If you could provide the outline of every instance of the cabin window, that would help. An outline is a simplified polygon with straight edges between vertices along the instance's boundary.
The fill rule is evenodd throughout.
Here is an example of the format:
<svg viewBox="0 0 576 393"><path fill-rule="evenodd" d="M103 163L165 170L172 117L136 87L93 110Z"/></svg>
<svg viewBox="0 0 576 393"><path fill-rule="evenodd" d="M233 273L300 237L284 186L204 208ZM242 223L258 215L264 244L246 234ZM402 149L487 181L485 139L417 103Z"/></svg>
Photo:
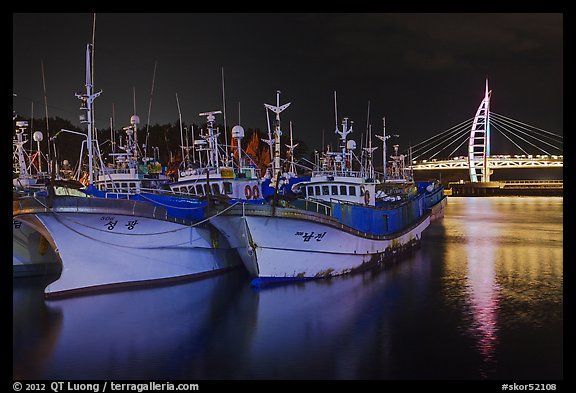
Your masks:
<svg viewBox="0 0 576 393"><path fill-rule="evenodd" d="M223 182L223 187L225 195L226 194L232 194L232 183L230 182Z"/></svg>
<svg viewBox="0 0 576 393"><path fill-rule="evenodd" d="M356 187L354 186L349 186L349 195L352 196L356 196Z"/></svg>
<svg viewBox="0 0 576 393"><path fill-rule="evenodd" d="M124 192L127 188L127 183L121 183L121 188Z"/></svg>
<svg viewBox="0 0 576 393"><path fill-rule="evenodd" d="M189 186L188 187L188 194L194 194L195 192L194 187L195 186L191 185Z"/></svg>
<svg viewBox="0 0 576 393"><path fill-rule="evenodd" d="M315 195L320 196L321 194L320 186L315 186Z"/></svg>
<svg viewBox="0 0 576 393"><path fill-rule="evenodd" d="M331 194L334 195L338 195L338 186L336 185L332 185L331 188Z"/></svg>
<svg viewBox="0 0 576 393"><path fill-rule="evenodd" d="M345 185L341 185L340 188L340 195L347 195L347 187Z"/></svg>
<svg viewBox="0 0 576 393"><path fill-rule="evenodd" d="M210 189L208 184L204 184L204 191L206 195L209 195L210 193Z"/></svg>
<svg viewBox="0 0 576 393"><path fill-rule="evenodd" d="M314 187L310 186L308 187L307 188L307 192L308 196L314 196Z"/></svg>
<svg viewBox="0 0 576 393"><path fill-rule="evenodd" d="M196 185L196 192L197 190L196 194L198 195L202 195L204 194L203 191L202 185Z"/></svg>
<svg viewBox="0 0 576 393"><path fill-rule="evenodd" d="M213 183L212 186L212 190L213 194L220 194L220 188L218 183Z"/></svg>
<svg viewBox="0 0 576 393"><path fill-rule="evenodd" d="M324 185L323 187L322 185L322 195L329 195L329 187L328 185Z"/></svg>

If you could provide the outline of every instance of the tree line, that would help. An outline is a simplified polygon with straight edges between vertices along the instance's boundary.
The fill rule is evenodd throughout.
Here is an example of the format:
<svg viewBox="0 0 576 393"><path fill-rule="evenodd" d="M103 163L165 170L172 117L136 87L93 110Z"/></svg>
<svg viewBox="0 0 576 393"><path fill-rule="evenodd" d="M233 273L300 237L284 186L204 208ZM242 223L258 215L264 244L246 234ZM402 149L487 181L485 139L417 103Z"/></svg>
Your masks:
<svg viewBox="0 0 576 393"><path fill-rule="evenodd" d="M51 157L55 155L58 162L68 161L72 167L77 167L83 139L81 135L59 132L63 129L74 131L86 134L86 127L82 128L73 124L68 120L57 116L46 119L18 117L13 122L24 120L30 125L24 136L29 141L25 146L25 150L37 150L37 144L32 137L34 132L39 131L43 132L43 139L40 143L40 149L42 153ZM137 140L142 156L146 155L156 159L164 166L172 166L177 165L182 161L181 150L181 134L179 121L177 120L172 123L139 126L137 130ZM268 138L267 133L258 128L245 128L245 136L241 141L241 147L263 173L270 162L270 152L268 144L262 140ZM109 125L107 128L96 128L98 143L105 162L111 162L112 138L116 144L116 153L121 140L125 144L126 135L122 128L114 127L114 133ZM199 139L200 128L205 129L207 124L188 124L183 121L182 128L192 145L192 130L194 130L194 138ZM294 152L295 160L301 157L306 157L311 154L305 142L295 138L293 143L299 143ZM236 154L236 141L232 139L230 126L227 130L229 149L229 154ZM286 158L286 145L289 141L284 137L281 146L281 157ZM220 134L219 143L224 144L223 134ZM220 130L224 130L224 125L215 125Z"/></svg>

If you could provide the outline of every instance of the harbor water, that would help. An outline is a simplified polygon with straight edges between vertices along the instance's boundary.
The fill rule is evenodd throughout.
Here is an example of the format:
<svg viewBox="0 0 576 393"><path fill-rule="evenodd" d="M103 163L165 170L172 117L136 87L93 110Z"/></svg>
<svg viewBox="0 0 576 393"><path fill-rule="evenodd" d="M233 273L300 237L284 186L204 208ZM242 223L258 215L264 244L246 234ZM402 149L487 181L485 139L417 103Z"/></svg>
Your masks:
<svg viewBox="0 0 576 393"><path fill-rule="evenodd" d="M344 277L277 286L259 290L249 287L250 277L241 269L199 281L45 301L42 290L49 277L13 278L13 380L178 380L249 379L292 380L296 379L445 380L562 380L563 376L563 197L516 197L462 198L450 197L442 220L433 223L425 232L420 247L400 262Z"/></svg>

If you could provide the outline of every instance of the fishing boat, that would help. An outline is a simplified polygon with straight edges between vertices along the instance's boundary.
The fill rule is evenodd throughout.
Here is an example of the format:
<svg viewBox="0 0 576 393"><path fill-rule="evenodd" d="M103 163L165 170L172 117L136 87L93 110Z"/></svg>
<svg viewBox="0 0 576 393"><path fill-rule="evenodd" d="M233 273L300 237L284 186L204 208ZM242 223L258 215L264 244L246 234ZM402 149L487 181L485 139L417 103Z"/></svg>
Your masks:
<svg viewBox="0 0 576 393"><path fill-rule="evenodd" d="M352 131L352 124L344 117L341 132L336 126L336 132L340 137L340 151L327 152L309 180L296 185L303 193L304 198L286 202L283 207L274 203L260 206L255 205L215 206L213 224L226 236L233 247L237 248L246 268L254 277L250 284L257 287L278 282L329 277L350 273L389 260L417 246L432 217L441 217L446 200L442 186L433 182L414 183L407 170L400 177L376 179L370 153L374 150L371 143L365 148L364 162L358 170L353 170L355 142L346 138ZM407 158L398 154L396 160ZM400 163L393 164L400 168Z"/></svg>
<svg viewBox="0 0 576 393"><path fill-rule="evenodd" d="M231 160L222 150L218 140L220 134L215 125L216 115L223 113L219 111L211 111L198 114L207 118L206 129L201 130L199 139L194 138L194 132L192 128L192 136L193 142L192 147L186 146L186 151L192 150L192 155L184 154L185 158L180 165L178 172L178 181L167 184L170 190L179 195L196 197L219 196L235 201L239 200L245 203L265 203L259 178L259 172L255 164L251 162L247 155L242 156L241 140L244 136L244 130L241 125L237 125L232 128L232 137L237 140L237 147L238 157L237 161Z"/></svg>
<svg viewBox="0 0 576 393"><path fill-rule="evenodd" d="M103 198L87 194L83 197L57 195L53 193L27 195L13 200L13 214L14 226L27 227L35 236L28 236L26 247L47 250L46 255L56 256L61 267L61 272L54 282L47 285L44 293L49 297L62 296L84 292L176 280L197 278L226 271L242 265L225 237L203 220L175 217L163 207L148 201L118 197L121 190L114 190L116 198ZM93 159L100 156L94 153L92 103L101 93L94 93L91 78L92 45L87 45L86 56L86 93L76 95L82 102L81 108L86 114L83 122L87 124L87 146L89 161L89 185L95 182ZM201 206L194 206L188 210L202 211Z"/></svg>
<svg viewBox="0 0 576 393"><path fill-rule="evenodd" d="M21 121L16 121L16 131L13 140L13 191L17 194L42 190L48 182L50 178L50 173L41 171L41 153L39 145L43 138L42 131L36 131L32 137L38 144L38 150L32 155L25 151L24 145L29 142L25 138L25 133L28 126L28 122L23 120Z"/></svg>
<svg viewBox="0 0 576 393"><path fill-rule="evenodd" d="M16 122L16 134L13 140L13 200L15 201L21 198L42 195L47 197L48 189L56 195L84 195L76 189L82 184L59 174L49 172L50 165L46 163L47 171L42 171L41 159L42 155L39 144L43 137L41 131L35 131L33 138L38 144L38 150L32 154L24 149L24 145L28 142L25 138L25 134L28 127L28 121L21 120ZM48 242L32 227L25 222L14 217L13 222L13 277L20 277L49 274L59 272L60 268L56 254L49 246Z"/></svg>
<svg viewBox="0 0 576 393"><path fill-rule="evenodd" d="M146 157L142 157L139 151L137 137L140 120L137 114L133 114L130 119L130 125L123 128L126 136L124 146L121 142L118 148L124 152L112 152L108 154L112 160L105 166L102 160L98 145L95 146L98 150L96 155L97 159L93 176L93 180L86 176L85 181L86 185L92 184L95 189L101 191L115 194L119 198L137 194L161 188L165 184L169 182L169 177L165 174L161 165L155 158Z"/></svg>

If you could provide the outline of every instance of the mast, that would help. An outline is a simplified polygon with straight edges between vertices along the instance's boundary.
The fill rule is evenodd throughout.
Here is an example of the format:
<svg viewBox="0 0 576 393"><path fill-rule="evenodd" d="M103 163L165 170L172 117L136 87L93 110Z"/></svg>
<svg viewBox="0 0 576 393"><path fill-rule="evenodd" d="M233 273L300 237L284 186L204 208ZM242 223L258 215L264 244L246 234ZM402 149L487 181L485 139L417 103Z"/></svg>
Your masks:
<svg viewBox="0 0 576 393"><path fill-rule="evenodd" d="M294 145L293 140L292 121L290 121L290 144L288 144L284 145L288 148L289 155L290 153L289 172L295 174L296 174L296 172L294 160L294 151L298 144L299 143L295 144Z"/></svg>
<svg viewBox="0 0 576 393"><path fill-rule="evenodd" d="M110 120L111 120L111 137L112 149L112 153L115 153L116 151L115 132L114 133L115 120L114 122L115 116L115 110L114 103L112 103L112 116Z"/></svg>
<svg viewBox="0 0 576 393"><path fill-rule="evenodd" d="M214 128L215 114L222 114L222 111L212 111L208 112L200 113L199 116L207 116L207 126L208 134L202 137L208 140L209 147L210 153L208 165L212 167L219 167L218 150L218 144L217 139L220 134L214 133Z"/></svg>
<svg viewBox="0 0 576 393"><path fill-rule="evenodd" d="M383 182L385 182L387 177L386 172L386 140L391 137L386 135L386 126L385 117L383 117L383 134L382 136L375 134L375 136L381 140L383 144L382 148L383 148L382 152L383 162Z"/></svg>
<svg viewBox="0 0 576 393"><path fill-rule="evenodd" d="M150 116L151 112L152 100L154 88L155 77L157 65L157 61L155 59L154 72L153 71L152 85L150 95L150 96L147 121L146 131L145 150L144 155L147 160L148 156L148 144L149 132Z"/></svg>
<svg viewBox="0 0 576 393"><path fill-rule="evenodd" d="M184 146L184 142L182 125L181 114L179 102L177 92L176 94L176 98L178 110L179 122L180 126L180 130L181 144L180 143L181 149L181 164L184 163L185 163Z"/></svg>
<svg viewBox="0 0 576 393"><path fill-rule="evenodd" d="M373 179L374 179L374 167L372 161L372 155L373 151L377 149L379 147L372 147L371 126L372 125L369 125L368 130L368 138L367 147L364 148L364 151L366 151L367 155L366 161L367 173L368 178Z"/></svg>
<svg viewBox="0 0 576 393"><path fill-rule="evenodd" d="M399 135L398 134L394 134L386 135L385 117L383 117L383 134L382 136L378 135L374 135L378 138L383 142L383 181L385 182L387 178L386 169L386 153L387 147L386 142L389 138L394 137L399 137Z"/></svg>
<svg viewBox="0 0 576 393"><path fill-rule="evenodd" d="M29 178L28 174L24 154L24 150L23 145L29 141L23 140L24 132L28 126L28 122L24 121L17 121L16 124L17 127L16 132L16 140L14 141L14 145L16 148L16 153L18 160L16 169L19 174L19 179Z"/></svg>
<svg viewBox="0 0 576 393"><path fill-rule="evenodd" d="M226 111L225 91L224 78L224 69L222 66L221 70L222 80L222 89L223 111L224 127L225 141L225 161L224 165L228 167L228 149L227 132Z"/></svg>
<svg viewBox="0 0 576 393"><path fill-rule="evenodd" d="M274 161L273 150L272 146L274 143L274 138L272 138L272 136L270 127L269 114L268 110L266 110L267 123L268 131L268 139L263 139L264 142L268 144L269 148L270 158L270 163L271 161L273 167L273 171L271 172L274 172ZM273 183L274 182L270 183L273 184Z"/></svg>
<svg viewBox="0 0 576 393"><path fill-rule="evenodd" d="M81 116L81 123L87 123L88 130L87 141L89 165L89 183L93 184L94 173L93 166L93 128L92 107L93 101L103 92L101 91L95 93L91 92L93 87L92 83L91 62L92 58L91 54L92 50L92 45L87 43L86 56L86 93L84 94L76 93L75 96L82 101L80 109L86 111L86 117Z"/></svg>
<svg viewBox="0 0 576 393"><path fill-rule="evenodd" d="M280 113L286 109L291 103L280 105L280 95L281 91L277 90L277 99L276 106L264 104L266 108L276 113L276 118L274 136L275 136L274 141L275 148L274 151L274 179L276 179L278 175L281 171L280 164L280 148L281 146L280 141L280 137L282 134L280 127Z"/></svg>

